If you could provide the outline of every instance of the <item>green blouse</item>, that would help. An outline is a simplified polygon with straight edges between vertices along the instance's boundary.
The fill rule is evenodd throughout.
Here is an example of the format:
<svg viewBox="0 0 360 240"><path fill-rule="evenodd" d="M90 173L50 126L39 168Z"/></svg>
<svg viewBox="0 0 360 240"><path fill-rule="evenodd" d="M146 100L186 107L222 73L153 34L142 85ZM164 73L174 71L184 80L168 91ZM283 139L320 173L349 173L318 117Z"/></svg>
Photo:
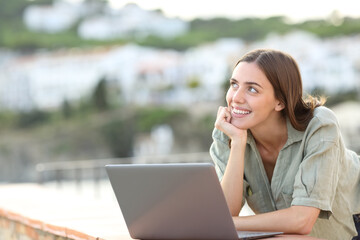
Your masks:
<svg viewBox="0 0 360 240"><path fill-rule="evenodd" d="M245 155L243 205L246 199L248 204L256 214L274 211L296 205L316 207L321 210L320 214L312 230L310 236L328 239L349 239L357 235L352 215L360 212L360 161L358 155L345 148L337 120L333 112L325 107L319 107L315 109L313 118L304 132L298 131L292 127L291 122L287 120L288 139L278 156L271 181L270 183L264 168L261 157L257 149L254 138L249 130ZM230 151L228 144L229 139L221 130L213 129L213 142L210 149L210 154L214 162L220 182L226 167Z"/></svg>

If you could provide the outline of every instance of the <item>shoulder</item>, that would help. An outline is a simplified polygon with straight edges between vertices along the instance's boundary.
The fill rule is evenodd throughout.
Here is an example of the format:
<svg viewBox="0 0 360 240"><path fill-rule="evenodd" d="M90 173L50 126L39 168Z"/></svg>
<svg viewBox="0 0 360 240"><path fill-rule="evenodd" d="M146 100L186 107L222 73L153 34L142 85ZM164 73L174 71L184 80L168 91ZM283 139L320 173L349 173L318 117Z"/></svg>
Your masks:
<svg viewBox="0 0 360 240"><path fill-rule="evenodd" d="M340 130L337 118L334 112L328 108L323 106L319 106L321 107L317 107L314 111L314 115L310 122L309 123L305 132L306 137L307 136L315 136L319 139L316 140L322 141L324 140L331 141L335 141L339 138L340 134Z"/></svg>
<svg viewBox="0 0 360 240"><path fill-rule="evenodd" d="M319 121L324 124L334 124L338 125L337 118L334 112L328 108L323 106L321 106L314 109L314 115L313 119L317 119Z"/></svg>

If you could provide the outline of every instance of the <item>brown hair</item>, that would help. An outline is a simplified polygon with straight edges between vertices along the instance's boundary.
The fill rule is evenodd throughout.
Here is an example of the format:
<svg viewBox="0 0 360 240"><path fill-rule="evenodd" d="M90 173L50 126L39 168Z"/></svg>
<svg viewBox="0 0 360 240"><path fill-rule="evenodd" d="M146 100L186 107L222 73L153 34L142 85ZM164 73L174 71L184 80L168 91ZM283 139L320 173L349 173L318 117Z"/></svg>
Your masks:
<svg viewBox="0 0 360 240"><path fill-rule="evenodd" d="M312 118L313 114L315 108L324 104L326 99L322 98L319 99L310 95L305 98L303 96L303 92L301 75L296 61L289 55L280 51L268 49L257 49L246 54L237 62L236 66L241 62L256 63L257 65L263 72L272 85L274 89L276 99L277 99L283 103L285 107L282 111L283 115L288 117L293 127L300 131L304 131Z"/></svg>

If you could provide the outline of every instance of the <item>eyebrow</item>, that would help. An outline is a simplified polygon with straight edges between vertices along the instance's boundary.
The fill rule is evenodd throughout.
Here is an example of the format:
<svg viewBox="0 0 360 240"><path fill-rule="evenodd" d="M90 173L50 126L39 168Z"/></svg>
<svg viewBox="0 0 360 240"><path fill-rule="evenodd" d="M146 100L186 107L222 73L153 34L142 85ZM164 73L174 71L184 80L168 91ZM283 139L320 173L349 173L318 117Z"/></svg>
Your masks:
<svg viewBox="0 0 360 240"><path fill-rule="evenodd" d="M255 82L249 81L247 81L243 84L250 85L255 85L261 88L263 88L261 85ZM234 81L238 83L238 81L236 79L232 78L231 77L230 81Z"/></svg>

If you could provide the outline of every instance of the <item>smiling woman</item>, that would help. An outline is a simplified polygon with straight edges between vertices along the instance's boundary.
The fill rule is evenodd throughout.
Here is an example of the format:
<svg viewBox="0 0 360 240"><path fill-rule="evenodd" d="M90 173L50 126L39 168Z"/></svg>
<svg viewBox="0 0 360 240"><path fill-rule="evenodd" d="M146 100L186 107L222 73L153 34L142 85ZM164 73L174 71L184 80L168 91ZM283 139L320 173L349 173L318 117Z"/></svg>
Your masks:
<svg viewBox="0 0 360 240"><path fill-rule="evenodd" d="M357 230L359 222L355 221L360 213L360 160L356 154L345 148L335 114L323 105L323 101L310 96L305 100L303 96L301 76L296 62L289 54L269 49L258 49L250 52L240 59L234 69L230 81L230 86L226 96L227 107L219 107L213 135L213 143L210 150L225 196L237 230L272 231L279 231L287 233L303 234L328 239L351 239L358 235ZM245 200L257 215L243 217L237 216L244 205Z"/></svg>

